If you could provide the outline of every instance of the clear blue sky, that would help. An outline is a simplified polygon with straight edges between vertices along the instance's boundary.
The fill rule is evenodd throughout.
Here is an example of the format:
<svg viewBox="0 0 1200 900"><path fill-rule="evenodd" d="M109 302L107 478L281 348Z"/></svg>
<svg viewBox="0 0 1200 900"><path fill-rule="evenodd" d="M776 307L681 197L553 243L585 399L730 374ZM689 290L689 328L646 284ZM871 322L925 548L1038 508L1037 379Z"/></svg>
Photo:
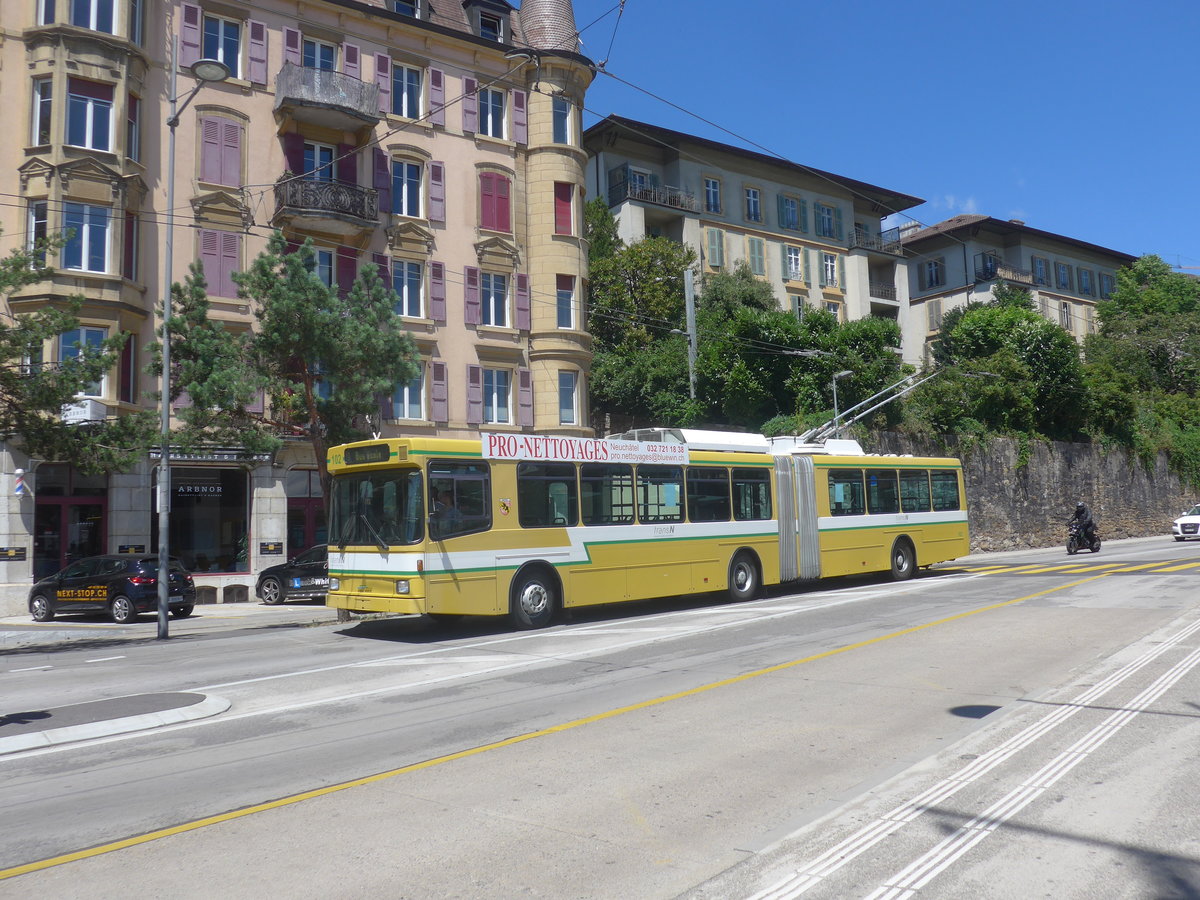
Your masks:
<svg viewBox="0 0 1200 900"><path fill-rule="evenodd" d="M927 199L909 215L928 225L965 212L1025 220L1028 225L1133 254L1157 253L1172 265L1200 267L1200 149L1196 91L1200 83L1200 2L1192 0L1010 0L936 0L811 3L804 0L627 0L618 23L619 0L573 0L586 54L614 77L599 75L587 95L585 127L610 113L738 145L727 129L788 159ZM716 124L712 126L637 89L641 88Z"/></svg>

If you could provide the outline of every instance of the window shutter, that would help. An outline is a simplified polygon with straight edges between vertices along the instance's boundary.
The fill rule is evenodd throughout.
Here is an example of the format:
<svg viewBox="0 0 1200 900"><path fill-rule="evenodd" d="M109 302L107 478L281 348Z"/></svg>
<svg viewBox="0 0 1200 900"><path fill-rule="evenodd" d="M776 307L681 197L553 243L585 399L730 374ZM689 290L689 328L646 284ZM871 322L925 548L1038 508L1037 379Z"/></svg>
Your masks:
<svg viewBox="0 0 1200 900"><path fill-rule="evenodd" d="M710 228L708 232L708 241L709 263L710 267L719 267L723 266L723 233L718 229Z"/></svg>
<svg viewBox="0 0 1200 900"><path fill-rule="evenodd" d="M201 57L201 34L202 14L199 5L191 3L182 3L181 8L181 21L179 55L179 65L185 68L197 62Z"/></svg>
<svg viewBox="0 0 1200 900"><path fill-rule="evenodd" d="M842 241L844 239L843 216L841 207L834 207L835 217L835 237L838 241Z"/></svg>
<svg viewBox="0 0 1200 900"><path fill-rule="evenodd" d="M928 288L927 270L928 262L922 261L917 265L918 283L918 288L923 291Z"/></svg>
<svg viewBox="0 0 1200 900"><path fill-rule="evenodd" d="M221 183L222 154L222 130L223 120L207 117L200 120L201 133L200 181L210 183Z"/></svg>
<svg viewBox="0 0 1200 900"><path fill-rule="evenodd" d="M485 229L497 230L496 221L496 209L495 186L496 175L484 172L479 175L480 196L480 226Z"/></svg>
<svg viewBox="0 0 1200 900"><path fill-rule="evenodd" d="M475 267L464 267L464 303L465 323L471 325L478 325L481 321L480 270Z"/></svg>
<svg viewBox="0 0 1200 900"><path fill-rule="evenodd" d="M844 292L846 288L845 267L845 256L840 254L837 256L838 264L838 285Z"/></svg>
<svg viewBox="0 0 1200 900"><path fill-rule="evenodd" d="M525 368L518 368L518 426L532 426L534 421L532 374L530 370Z"/></svg>
<svg viewBox="0 0 1200 900"><path fill-rule="evenodd" d="M200 258L210 293L219 296L218 292L221 269L221 252L220 233L210 229L200 229Z"/></svg>
<svg viewBox="0 0 1200 900"><path fill-rule="evenodd" d="M137 373L135 367L136 336L131 333L125 333L125 342L121 349L119 367L118 399L123 402L136 402Z"/></svg>
<svg viewBox="0 0 1200 900"><path fill-rule="evenodd" d="M373 151L373 185L378 195L378 205L381 212L388 213L392 212L392 186L389 155L377 147Z"/></svg>
<svg viewBox="0 0 1200 900"><path fill-rule="evenodd" d="M446 324L446 297L445 268L443 263L437 262L429 262L430 280L430 317L436 324Z"/></svg>
<svg viewBox="0 0 1200 900"><path fill-rule="evenodd" d="M122 273L125 278L133 281L137 280L137 216L132 212L126 209L124 220L123 268Z"/></svg>
<svg viewBox="0 0 1200 900"><path fill-rule="evenodd" d="M220 279L218 283L219 296L231 298L237 297L237 287L232 276L239 268L241 244L241 233L223 230L220 234Z"/></svg>
<svg viewBox="0 0 1200 900"><path fill-rule="evenodd" d="M361 52L359 46L348 43L342 43L342 51L343 73L348 76L361 80Z"/></svg>
<svg viewBox="0 0 1200 900"><path fill-rule="evenodd" d="M434 68L428 69L430 89L431 123L435 125L445 125L445 75L442 70Z"/></svg>
<svg viewBox="0 0 1200 900"><path fill-rule="evenodd" d="M448 399L447 368L445 362L433 361L431 365L431 415L434 422L440 424L448 423L449 418L448 409Z"/></svg>
<svg viewBox="0 0 1200 900"><path fill-rule="evenodd" d="M355 279L357 266L357 251L349 247L339 246L337 250L336 271L336 283L339 295L344 296L349 293Z"/></svg>
<svg viewBox="0 0 1200 900"><path fill-rule="evenodd" d="M250 82L258 84L266 84L268 67L268 34L266 24L260 21L250 20L248 24L248 58L249 62L248 75Z"/></svg>
<svg viewBox="0 0 1200 900"><path fill-rule="evenodd" d="M823 253L818 252L817 257L818 272L819 286L823 288L827 286L825 261Z"/></svg>
<svg viewBox="0 0 1200 900"><path fill-rule="evenodd" d="M505 232L511 231L510 193L510 183L507 177L496 175L494 181L496 192L495 203L496 229Z"/></svg>
<svg viewBox="0 0 1200 900"><path fill-rule="evenodd" d="M298 65L302 65L302 40L300 31L289 27L283 27L284 53L285 61Z"/></svg>
<svg viewBox="0 0 1200 900"><path fill-rule="evenodd" d="M799 202L799 219L800 231L804 233L808 233L808 204L806 200L802 199Z"/></svg>
<svg viewBox="0 0 1200 900"><path fill-rule="evenodd" d="M429 220L436 222L446 222L445 199L445 170L443 162L430 162L429 167Z"/></svg>
<svg viewBox="0 0 1200 900"><path fill-rule="evenodd" d="M286 168L294 175L299 175L303 172L304 162L304 137L297 132L290 132L283 135L283 146Z"/></svg>
<svg viewBox="0 0 1200 900"><path fill-rule="evenodd" d="M463 95L461 100L462 108L462 127L464 131L473 132L478 131L478 109L477 80L473 78L463 78Z"/></svg>
<svg viewBox="0 0 1200 900"><path fill-rule="evenodd" d="M390 257L384 254L374 253L372 256L373 261L377 268L379 276L386 288L390 289L392 287L390 269Z"/></svg>
<svg viewBox="0 0 1200 900"><path fill-rule="evenodd" d="M781 269L782 279L786 281L790 280L789 257L787 245L781 244L779 246L781 257Z"/></svg>
<svg viewBox="0 0 1200 900"><path fill-rule="evenodd" d="M573 185L566 182L556 182L554 186L554 193L555 233L568 235L573 233L572 224L572 201Z"/></svg>
<svg viewBox="0 0 1200 900"><path fill-rule="evenodd" d="M513 140L519 144L528 144L527 92L519 90L512 90L513 118Z"/></svg>
<svg viewBox="0 0 1200 900"><path fill-rule="evenodd" d="M220 177L219 183L229 186L241 186L242 139L243 129L240 124L226 120L219 120L221 128Z"/></svg>
<svg viewBox="0 0 1200 900"><path fill-rule="evenodd" d="M245 408L247 413L258 414L262 415L265 411L265 392L260 390Z"/></svg>
<svg viewBox="0 0 1200 900"><path fill-rule="evenodd" d="M475 365L467 365L467 423L473 425L483 424L483 398L482 367Z"/></svg>
<svg viewBox="0 0 1200 900"><path fill-rule="evenodd" d="M777 195L777 217L778 227L783 228L789 227L786 221L785 203L785 199L783 195Z"/></svg>
<svg viewBox="0 0 1200 900"><path fill-rule="evenodd" d="M806 264L805 275L805 284L811 288L813 285L814 251L805 249L803 256Z"/></svg>
<svg viewBox="0 0 1200 900"><path fill-rule="evenodd" d="M388 55L376 53L375 58L375 79L379 89L379 109L381 113L386 114L391 112L392 70L392 61Z"/></svg>
<svg viewBox="0 0 1200 900"><path fill-rule="evenodd" d="M516 326L518 330L527 331L531 330L531 298L528 274L516 274Z"/></svg>
<svg viewBox="0 0 1200 900"><path fill-rule="evenodd" d="M357 184L357 156L354 145L339 143L336 148L337 158L335 163L337 180L345 184Z"/></svg>

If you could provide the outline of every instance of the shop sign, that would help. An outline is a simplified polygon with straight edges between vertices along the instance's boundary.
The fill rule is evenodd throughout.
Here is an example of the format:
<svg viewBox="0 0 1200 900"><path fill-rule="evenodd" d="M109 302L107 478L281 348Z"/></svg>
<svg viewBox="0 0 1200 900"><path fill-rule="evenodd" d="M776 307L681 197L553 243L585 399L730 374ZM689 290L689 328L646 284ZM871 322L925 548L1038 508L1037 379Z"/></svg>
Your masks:
<svg viewBox="0 0 1200 900"><path fill-rule="evenodd" d="M142 544L126 544L118 546L118 553L123 554L146 554L146 546Z"/></svg>
<svg viewBox="0 0 1200 900"><path fill-rule="evenodd" d="M260 542L259 549L260 555L268 556L271 555L283 555L283 546L282 542Z"/></svg>
<svg viewBox="0 0 1200 900"><path fill-rule="evenodd" d="M27 558L27 548L23 546L21 547L0 547L0 562L6 562L25 561Z"/></svg>
<svg viewBox="0 0 1200 900"><path fill-rule="evenodd" d="M493 459L613 463L656 463L682 465L688 461L688 449L685 444L644 442L621 440L484 433L481 437L484 458Z"/></svg>

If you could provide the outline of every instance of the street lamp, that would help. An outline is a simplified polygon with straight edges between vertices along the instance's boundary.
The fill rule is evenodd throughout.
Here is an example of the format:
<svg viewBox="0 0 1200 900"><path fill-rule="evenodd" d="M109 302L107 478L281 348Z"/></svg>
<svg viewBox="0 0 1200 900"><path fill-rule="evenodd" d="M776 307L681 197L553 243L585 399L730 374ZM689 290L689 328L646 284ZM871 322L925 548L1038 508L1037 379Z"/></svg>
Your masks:
<svg viewBox="0 0 1200 900"><path fill-rule="evenodd" d="M230 69L220 60L202 59L192 64L189 70L198 82L179 105L177 91L177 37L172 43L170 94L171 113L166 121L169 131L165 245L164 255L162 365L160 407L161 441L158 490L158 639L168 639L169 585L169 551L170 457L169 435L170 425L170 337L168 326L171 315L171 298L175 196L176 132L180 114L206 84L223 82L230 77Z"/></svg>
<svg viewBox="0 0 1200 900"><path fill-rule="evenodd" d="M840 416L838 408L837 389L837 383L839 379L850 376L854 373L850 370L843 370L834 374L832 378L832 387L834 411L834 416L833 423L835 430L835 435L840 436Z"/></svg>

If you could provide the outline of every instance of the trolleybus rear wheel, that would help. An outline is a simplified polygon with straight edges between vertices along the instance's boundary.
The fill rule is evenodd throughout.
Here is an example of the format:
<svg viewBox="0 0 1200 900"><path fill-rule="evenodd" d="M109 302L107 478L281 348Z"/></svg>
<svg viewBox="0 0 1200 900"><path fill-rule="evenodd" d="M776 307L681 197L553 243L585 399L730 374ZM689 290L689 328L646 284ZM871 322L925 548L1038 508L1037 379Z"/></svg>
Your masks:
<svg viewBox="0 0 1200 900"><path fill-rule="evenodd" d="M544 627L551 622L558 606L557 588L552 576L544 570L535 568L520 574L514 583L510 613L511 618L516 627L523 629L534 629Z"/></svg>
<svg viewBox="0 0 1200 900"><path fill-rule="evenodd" d="M752 554L742 551L735 555L730 565L728 587L728 593L731 600L738 602L754 599L758 592L759 586L759 574L756 562Z"/></svg>

